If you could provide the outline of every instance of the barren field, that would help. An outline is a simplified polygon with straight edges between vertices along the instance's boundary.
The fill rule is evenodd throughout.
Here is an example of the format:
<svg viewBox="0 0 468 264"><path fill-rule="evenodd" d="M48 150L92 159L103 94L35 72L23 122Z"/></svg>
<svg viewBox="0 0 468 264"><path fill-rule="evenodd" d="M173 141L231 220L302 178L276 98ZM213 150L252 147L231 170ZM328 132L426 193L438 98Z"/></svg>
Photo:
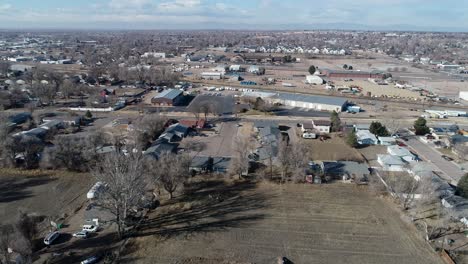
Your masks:
<svg viewBox="0 0 468 264"><path fill-rule="evenodd" d="M91 178L88 174L84 174L48 171L22 171L2 169L0 172L0 212L2 216L2 223L6 223L14 219L17 215L18 209L21 209L29 213L35 213L39 215L57 217L64 213L71 214L78 207L82 204L86 197L86 193L92 184Z"/></svg>
<svg viewBox="0 0 468 264"><path fill-rule="evenodd" d="M151 215L148 224L142 227L137 237L131 240L130 247L121 263L232 263L275 263L277 256L285 256L295 264L308 263L408 263L417 264L442 263L428 245L414 233L414 229L408 226L400 220L399 215L386 201L374 197L365 189L350 184L312 185L278 185L264 184L258 185L246 182L229 184L221 180L192 184L190 204L184 197L177 198L172 203L164 205Z"/></svg>
<svg viewBox="0 0 468 264"><path fill-rule="evenodd" d="M332 138L324 141L320 141L319 139L303 139L301 138L299 142L304 144L309 147L310 153L309 160L337 160L356 161L363 162L363 158L357 150L349 147L343 139L336 136L332 136Z"/></svg>

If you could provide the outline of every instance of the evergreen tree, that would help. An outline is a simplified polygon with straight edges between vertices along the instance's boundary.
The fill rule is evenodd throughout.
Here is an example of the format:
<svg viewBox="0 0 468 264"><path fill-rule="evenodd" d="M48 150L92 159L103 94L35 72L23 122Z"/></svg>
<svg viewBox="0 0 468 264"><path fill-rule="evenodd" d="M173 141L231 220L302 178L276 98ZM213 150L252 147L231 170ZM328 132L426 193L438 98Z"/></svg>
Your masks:
<svg viewBox="0 0 468 264"><path fill-rule="evenodd" d="M93 117L92 113L88 110L85 114L86 119L92 119Z"/></svg>
<svg viewBox="0 0 468 264"><path fill-rule="evenodd" d="M427 122L423 117L419 117L414 123L415 134L418 135L424 135L430 133L430 131L429 127L426 126Z"/></svg>
<svg viewBox="0 0 468 264"><path fill-rule="evenodd" d="M333 111L331 117L331 130L332 132L336 132L340 131L341 125L341 121L339 117L339 114L335 111Z"/></svg>
<svg viewBox="0 0 468 264"><path fill-rule="evenodd" d="M309 70L309 73L313 75L316 71L316 67L313 65L310 66L308 72Z"/></svg>
<svg viewBox="0 0 468 264"><path fill-rule="evenodd" d="M369 131L373 134L377 136L382 137L389 136L390 134L385 126L384 126L379 122L372 122L370 126L370 127Z"/></svg>
<svg viewBox="0 0 468 264"><path fill-rule="evenodd" d="M458 183L456 191L456 194L463 197L468 199L468 173L466 173L460 180Z"/></svg>
<svg viewBox="0 0 468 264"><path fill-rule="evenodd" d="M356 133L353 129L353 131L349 132L347 136L347 144L352 147L354 147L354 148L358 146L357 135L356 137Z"/></svg>

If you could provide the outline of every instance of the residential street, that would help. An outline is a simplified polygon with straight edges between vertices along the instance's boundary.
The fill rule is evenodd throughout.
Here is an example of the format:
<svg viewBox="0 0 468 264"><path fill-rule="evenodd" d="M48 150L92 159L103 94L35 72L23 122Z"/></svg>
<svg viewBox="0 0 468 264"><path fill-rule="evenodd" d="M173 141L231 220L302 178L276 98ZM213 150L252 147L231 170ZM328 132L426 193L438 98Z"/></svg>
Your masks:
<svg viewBox="0 0 468 264"><path fill-rule="evenodd" d="M424 160L432 162L440 171L444 173L444 177L452 184L456 185L465 172L452 162L446 160L442 158L442 154L435 149L420 141L417 136L409 135L408 140L405 144L406 144L411 148Z"/></svg>

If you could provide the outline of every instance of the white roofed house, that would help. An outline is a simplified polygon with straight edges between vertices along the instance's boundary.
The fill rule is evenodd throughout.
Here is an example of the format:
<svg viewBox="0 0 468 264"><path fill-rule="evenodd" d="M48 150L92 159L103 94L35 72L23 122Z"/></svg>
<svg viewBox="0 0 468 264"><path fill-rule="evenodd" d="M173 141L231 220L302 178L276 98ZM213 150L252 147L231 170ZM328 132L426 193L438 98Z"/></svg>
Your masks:
<svg viewBox="0 0 468 264"><path fill-rule="evenodd" d="M387 146L387 152L391 155L399 157L403 160L407 162L413 162L417 160L417 157L406 148L401 147L397 145Z"/></svg>
<svg viewBox="0 0 468 264"><path fill-rule="evenodd" d="M402 172L406 170L406 164L402 159L397 156L390 155L384 154L379 154L378 153L377 158L378 163L382 166L382 171Z"/></svg>
<svg viewBox="0 0 468 264"><path fill-rule="evenodd" d="M221 64L217 66L213 69L215 72L219 72L224 74L228 68L226 65L222 64Z"/></svg>
<svg viewBox="0 0 468 264"><path fill-rule="evenodd" d="M260 70L259 66L255 65L251 65L248 69L249 74L250 73L254 73L255 74L259 72Z"/></svg>
<svg viewBox="0 0 468 264"><path fill-rule="evenodd" d="M397 140L392 137L378 137L379 143L381 145L388 146L395 145Z"/></svg>
<svg viewBox="0 0 468 264"><path fill-rule="evenodd" d="M357 141L359 145L376 145L378 142L378 140L374 134L373 134L368 130L358 130L356 133Z"/></svg>
<svg viewBox="0 0 468 264"><path fill-rule="evenodd" d="M316 75L307 75L306 78L306 83L308 84L319 85L324 84L324 80L320 77Z"/></svg>

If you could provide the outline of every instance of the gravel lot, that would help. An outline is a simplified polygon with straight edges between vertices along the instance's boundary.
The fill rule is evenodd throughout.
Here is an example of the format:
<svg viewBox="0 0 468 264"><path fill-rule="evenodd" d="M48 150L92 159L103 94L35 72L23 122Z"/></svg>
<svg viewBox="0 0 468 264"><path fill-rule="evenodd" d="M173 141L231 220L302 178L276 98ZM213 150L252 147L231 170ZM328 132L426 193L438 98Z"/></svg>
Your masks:
<svg viewBox="0 0 468 264"><path fill-rule="evenodd" d="M349 184L337 184L317 186L307 185L280 185L244 183L229 184L219 180L199 183L193 186L189 203L182 197L162 207L150 217L149 223L143 228L133 242L133 250L127 254L122 263L274 263L277 256L286 256L296 264L307 263L413 263L441 263L437 256L421 238L414 233L414 229L401 221L398 213L385 201L374 197L364 188Z"/></svg>

